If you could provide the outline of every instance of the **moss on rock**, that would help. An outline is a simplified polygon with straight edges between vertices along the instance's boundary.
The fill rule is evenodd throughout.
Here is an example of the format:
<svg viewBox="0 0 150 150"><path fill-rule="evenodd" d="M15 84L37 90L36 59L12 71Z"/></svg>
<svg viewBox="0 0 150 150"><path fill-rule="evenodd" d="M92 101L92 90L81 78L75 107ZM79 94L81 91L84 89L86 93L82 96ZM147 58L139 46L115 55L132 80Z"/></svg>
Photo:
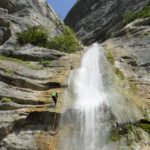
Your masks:
<svg viewBox="0 0 150 150"><path fill-rule="evenodd" d="M115 64L114 56L112 51L109 51L107 55L107 58L109 62L113 65Z"/></svg>
<svg viewBox="0 0 150 150"><path fill-rule="evenodd" d="M12 102L12 99L8 97L4 97L0 100L2 103L11 102Z"/></svg>
<svg viewBox="0 0 150 150"><path fill-rule="evenodd" d="M136 133L136 129L140 129L139 128L143 130L149 134L150 136L150 122L147 120L141 120L137 122L132 124L131 123L123 124L117 124L117 126L113 128L112 129L109 139L111 141L115 142L120 141L122 137L123 137L127 138L127 142L130 143L129 146L131 143L131 142L128 137L131 132L137 136L139 136L139 137L136 137L140 140L140 136L141 135L136 134Z"/></svg>
<svg viewBox="0 0 150 150"><path fill-rule="evenodd" d="M124 80L124 78L125 78L123 73L119 68L115 68L115 72L118 77L122 80Z"/></svg>

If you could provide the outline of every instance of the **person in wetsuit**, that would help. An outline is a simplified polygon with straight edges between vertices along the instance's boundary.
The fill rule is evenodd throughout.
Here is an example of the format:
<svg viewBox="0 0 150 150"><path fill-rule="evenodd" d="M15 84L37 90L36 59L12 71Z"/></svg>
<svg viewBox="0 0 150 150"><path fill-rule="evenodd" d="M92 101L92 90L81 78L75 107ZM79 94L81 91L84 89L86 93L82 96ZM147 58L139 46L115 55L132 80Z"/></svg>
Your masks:
<svg viewBox="0 0 150 150"><path fill-rule="evenodd" d="M51 95L51 97L53 101L55 104L56 107L58 97L58 93L57 92L53 92Z"/></svg>

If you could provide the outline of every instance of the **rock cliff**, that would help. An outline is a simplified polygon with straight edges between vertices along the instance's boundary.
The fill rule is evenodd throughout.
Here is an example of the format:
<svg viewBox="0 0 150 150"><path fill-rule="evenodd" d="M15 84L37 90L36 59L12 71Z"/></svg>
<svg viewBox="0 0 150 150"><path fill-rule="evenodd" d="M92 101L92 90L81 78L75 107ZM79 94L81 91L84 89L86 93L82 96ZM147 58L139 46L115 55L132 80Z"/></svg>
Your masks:
<svg viewBox="0 0 150 150"><path fill-rule="evenodd" d="M67 81L71 66L77 66L81 56L77 53L69 54L53 49L50 49L26 44L22 46L17 44L17 33L25 30L29 27L41 25L49 29L48 32L49 38L62 33L64 24L60 20L49 4L44 0L0 0L0 150L47 150L53 150L57 143L57 139L59 128L59 122L61 115L63 101L63 94L64 90L67 86ZM66 17L65 23L70 26L76 31L77 35L84 43L89 44L96 41L102 42L107 57L113 70L122 93L132 100L143 113L144 119L132 125L128 123L122 124L118 131L114 129L115 133L111 138L115 141L109 143L110 147L125 144L125 149L136 149L137 146L143 149L149 149L149 137L150 105L149 101L150 97L150 53L149 49L150 45L150 17L141 18L137 18L129 23L124 23L126 15L143 9L149 4L150 0L79 0ZM50 97L50 93L54 91L59 91L58 105L54 109L54 104ZM120 146L115 149L122 149ZM140 124L143 127L139 128Z"/></svg>
<svg viewBox="0 0 150 150"><path fill-rule="evenodd" d="M120 143L124 141L126 138L129 143L130 143L127 148L128 149L136 149L136 147L140 147L140 149L149 149L149 131L148 127L149 128L147 124L149 124L150 116L150 100L149 102L150 96L150 65L149 67L150 61L150 50L149 52L150 44L149 42L150 38L150 18L147 18L143 19L138 19L126 25L121 32L124 33L117 36L118 37L111 38L102 43L103 46L106 53L107 58L111 53L114 60L112 67L116 75L116 76L119 80L120 87L123 89L123 94L127 94L129 99L134 102L139 109L143 112L143 115L145 119L148 123L144 123L144 130L145 126L148 129L147 132L143 131L139 128L136 126L132 126L131 124L131 131L124 135L124 138L120 139ZM139 137L139 139L136 138Z"/></svg>
<svg viewBox="0 0 150 150"><path fill-rule="evenodd" d="M113 35L116 32L124 26L124 22L123 20L125 15L129 12L140 10L146 5L150 2L149 0L98 0L79 0L70 11L65 19L65 23L70 26L76 31L77 35L85 44L89 44L93 42L98 40L102 41Z"/></svg>
<svg viewBox="0 0 150 150"><path fill-rule="evenodd" d="M61 52L57 50L40 47L27 44L22 46L17 44L17 33L25 30L30 27L41 25L46 28L50 29L48 35L52 37L61 33L64 25L60 20L49 4L43 0L0 0L0 149L3 150L13 149L17 150L21 149L24 150L51 149L53 145L51 143L56 140L51 136L56 134L58 129L58 122L60 119L61 107L63 102L62 99L63 92L67 85L66 81L67 81L70 70L71 64L75 66L74 60L79 60L79 54L69 54ZM59 96L58 103L55 109L54 104L49 94L54 91L59 91Z"/></svg>

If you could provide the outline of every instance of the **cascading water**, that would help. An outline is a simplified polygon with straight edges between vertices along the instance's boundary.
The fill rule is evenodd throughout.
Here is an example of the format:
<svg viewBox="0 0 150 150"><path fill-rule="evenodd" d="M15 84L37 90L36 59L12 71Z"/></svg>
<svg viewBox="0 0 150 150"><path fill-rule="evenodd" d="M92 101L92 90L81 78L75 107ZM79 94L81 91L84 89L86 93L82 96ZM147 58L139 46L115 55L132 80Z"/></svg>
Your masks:
<svg viewBox="0 0 150 150"><path fill-rule="evenodd" d="M89 47L82 60L81 65L79 69L72 72L69 81L69 90L68 88L66 99L68 98L67 105L70 104L70 106L67 106L66 111L63 116L62 121L63 128L61 132L60 141L59 139L58 149L63 150L111 150L107 146L107 141L109 134L109 132L114 120L123 121L130 120L128 112L124 105L126 105L124 100L120 101L124 98L118 96L117 92L112 91L113 87L109 82L109 78L110 70L108 64L101 48L97 43L96 43ZM115 105L118 106L118 111L115 111ZM124 114L124 116L119 115L118 112Z"/></svg>

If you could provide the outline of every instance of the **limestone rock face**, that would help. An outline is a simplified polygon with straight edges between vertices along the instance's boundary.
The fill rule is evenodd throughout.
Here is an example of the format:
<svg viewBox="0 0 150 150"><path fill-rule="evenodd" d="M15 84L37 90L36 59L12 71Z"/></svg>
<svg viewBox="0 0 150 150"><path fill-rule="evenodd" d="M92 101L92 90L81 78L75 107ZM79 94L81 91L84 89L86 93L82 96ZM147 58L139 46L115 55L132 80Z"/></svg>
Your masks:
<svg viewBox="0 0 150 150"><path fill-rule="evenodd" d="M139 10L143 8L149 1L149 0L99 0L79 0L75 5L70 11L65 19L65 23L70 26L76 31L77 35L86 45L99 40L102 41L106 39L112 35L117 31L123 27L123 16L128 12Z"/></svg>
<svg viewBox="0 0 150 150"><path fill-rule="evenodd" d="M10 36L15 34L16 33L24 30L32 26L42 25L50 29L50 34L53 36L59 33L61 33L61 27L58 25L62 23L55 12L54 11L48 3L44 0L4 0L6 1L1 0L0 3L0 44L7 40Z"/></svg>
<svg viewBox="0 0 150 150"><path fill-rule="evenodd" d="M50 29L48 35L51 37L59 34L62 32L64 24L60 20L49 4L44 0L0 0L0 150L24 150L51 149L51 144L53 140L53 135L57 134L59 128L58 123L60 119L61 107L63 103L63 93L67 85L67 80L70 72L71 64L75 67L78 63L80 58L80 54L68 54L57 50L34 46L29 44L22 46L17 43L16 33L20 32L30 27L41 25L46 28ZM51 98L51 92L58 91L58 102L55 108L54 103Z"/></svg>
<svg viewBox="0 0 150 150"><path fill-rule="evenodd" d="M150 48L150 42L149 44L150 36L150 26L149 28L150 22L150 18L145 18L147 19L139 19L127 25L121 32L124 32L124 35L114 38L107 40L103 43L103 45L106 51L112 51L114 56L115 61L115 65L116 67L121 69L126 77L135 85L137 89L136 88L137 92L136 95L139 95L141 101L146 104L146 108L149 109L150 107L149 98L150 100Z"/></svg>
<svg viewBox="0 0 150 150"><path fill-rule="evenodd" d="M132 101L137 105L139 109L143 111L144 116L147 121L150 120L150 41L150 18L145 18L147 19L138 19L131 23L126 25L115 38L111 38L102 43L102 45L104 48L107 57L110 51L113 55L115 62L112 66L115 71L116 67L124 76L124 80L123 78L120 82L120 78L117 73L116 75L118 79L119 83L123 89L124 93L129 93L128 97L129 97L131 101ZM132 149L136 150L138 146L141 149L150 149L149 136L149 132L150 131L146 132L145 131L140 129L140 131L136 126L136 128L132 130L132 134L130 133L127 134L128 138L127 138L130 142L130 146L126 148L128 149ZM126 143L125 138L122 138L120 142L117 142L122 146L124 142L125 143ZM114 143L115 147L118 144ZM140 137L138 140L135 138ZM121 148L117 148L115 149L119 149Z"/></svg>

